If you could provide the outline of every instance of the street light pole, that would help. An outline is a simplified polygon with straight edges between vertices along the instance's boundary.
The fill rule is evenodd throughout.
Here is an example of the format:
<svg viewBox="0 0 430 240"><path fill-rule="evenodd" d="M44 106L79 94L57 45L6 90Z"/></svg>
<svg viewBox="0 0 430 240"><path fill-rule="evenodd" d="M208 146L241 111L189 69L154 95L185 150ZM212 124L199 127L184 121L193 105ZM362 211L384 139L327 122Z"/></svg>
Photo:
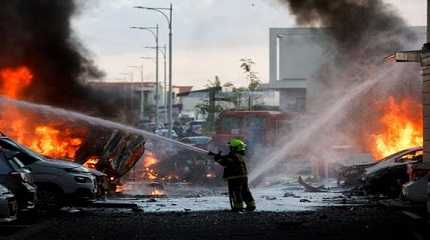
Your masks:
<svg viewBox="0 0 430 240"><path fill-rule="evenodd" d="M172 42L173 40L172 23L173 4L171 2L170 7L170 11L169 32L169 91L168 102L169 106L168 111L168 135L171 139L172 135L172 131L173 127L172 120L172 113L173 105L172 100L173 102L172 81L172 61L173 47Z"/></svg>
<svg viewBox="0 0 430 240"><path fill-rule="evenodd" d="M159 76L159 51L158 53L159 45L159 26L157 23L156 27L131 27L129 28L141 30L145 30L151 33L154 37L155 42L156 46L156 64L155 76L156 80L155 99L155 109L156 107L155 114L155 125L157 129L159 126Z"/></svg>
<svg viewBox="0 0 430 240"><path fill-rule="evenodd" d="M155 98L156 105L155 118L155 125L157 129L159 126L159 85L159 50L158 52L159 46L159 26L157 23L156 28L156 69L156 89Z"/></svg>
<svg viewBox="0 0 430 240"><path fill-rule="evenodd" d="M173 60L172 62L173 54L173 32L172 28L173 16L173 4L171 3L169 8L157 8L140 6L136 6L135 8L147 10L150 10L158 12L163 15L166 19L168 23L169 33L169 88L168 95L169 93L168 100L168 134L171 139L172 130L173 126L172 119L172 110L173 106L172 99L173 87L172 83L173 65ZM163 11L169 11L169 15L168 15Z"/></svg>
<svg viewBox="0 0 430 240"><path fill-rule="evenodd" d="M167 124L168 122L167 118L168 106L168 97L167 90L168 92L167 79L167 48L165 44L162 48L159 48L159 50L163 56L164 74L163 89L164 95L163 93L164 100L163 98L164 112L164 123ZM145 47L151 49L156 49L156 47Z"/></svg>

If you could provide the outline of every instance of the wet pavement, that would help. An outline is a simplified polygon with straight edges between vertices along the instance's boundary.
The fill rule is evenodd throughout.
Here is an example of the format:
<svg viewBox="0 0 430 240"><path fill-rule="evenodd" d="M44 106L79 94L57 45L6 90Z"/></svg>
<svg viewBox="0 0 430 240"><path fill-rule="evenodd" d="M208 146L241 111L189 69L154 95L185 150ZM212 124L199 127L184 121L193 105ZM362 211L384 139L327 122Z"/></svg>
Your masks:
<svg viewBox="0 0 430 240"><path fill-rule="evenodd" d="M88 209L80 211L63 212L44 220L43 227L28 234L9 235L7 239L49 240L54 239L102 239L106 240L115 239L251 239L350 239L425 239L430 235L425 235L430 228L428 224L413 219L400 211L378 206L345 207L325 207L315 211L295 212L269 212L261 211L238 214L227 211L185 212L171 212L155 213L135 212L128 210L118 210Z"/></svg>

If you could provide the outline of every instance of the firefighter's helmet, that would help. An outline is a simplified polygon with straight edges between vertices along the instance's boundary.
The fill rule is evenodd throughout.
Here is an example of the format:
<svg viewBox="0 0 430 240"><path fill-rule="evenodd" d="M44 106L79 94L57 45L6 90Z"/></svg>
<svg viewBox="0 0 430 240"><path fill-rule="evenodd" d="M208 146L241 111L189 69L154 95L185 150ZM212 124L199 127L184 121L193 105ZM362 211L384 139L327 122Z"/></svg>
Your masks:
<svg viewBox="0 0 430 240"><path fill-rule="evenodd" d="M246 151L246 150L247 144L246 146L245 142L240 139L236 138L232 138L228 143L228 144L233 151L240 152Z"/></svg>

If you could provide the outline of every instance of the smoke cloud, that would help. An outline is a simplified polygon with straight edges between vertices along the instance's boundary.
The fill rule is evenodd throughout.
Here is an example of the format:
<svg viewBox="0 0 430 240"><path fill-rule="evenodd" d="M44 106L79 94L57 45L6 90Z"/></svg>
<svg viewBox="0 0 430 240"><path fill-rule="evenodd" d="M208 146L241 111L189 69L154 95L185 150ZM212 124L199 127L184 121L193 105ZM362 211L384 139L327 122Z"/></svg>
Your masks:
<svg viewBox="0 0 430 240"><path fill-rule="evenodd" d="M367 51L376 50L378 53L383 52L392 51L402 46L401 42L388 38L394 36L400 38L409 39L414 38L413 33L407 30L407 27L404 21L390 5L384 3L380 0L283 0L288 6L290 10L296 17L297 23L301 25L321 26L326 27L328 32L335 40L339 50L348 52L354 49L365 47ZM385 39L383 44L370 44L372 40L381 38Z"/></svg>
<svg viewBox="0 0 430 240"><path fill-rule="evenodd" d="M0 68L9 67L28 66L35 76L30 86L26 88L23 99L92 113L100 115L109 115L109 108L105 101L112 98L105 98L102 102L100 96L83 85L84 81L102 78L104 74L97 68L89 57L88 53L75 36L71 27L71 20L79 11L79 4L73 0L10 0L3 1L0 10L0 38L3 42L0 46Z"/></svg>

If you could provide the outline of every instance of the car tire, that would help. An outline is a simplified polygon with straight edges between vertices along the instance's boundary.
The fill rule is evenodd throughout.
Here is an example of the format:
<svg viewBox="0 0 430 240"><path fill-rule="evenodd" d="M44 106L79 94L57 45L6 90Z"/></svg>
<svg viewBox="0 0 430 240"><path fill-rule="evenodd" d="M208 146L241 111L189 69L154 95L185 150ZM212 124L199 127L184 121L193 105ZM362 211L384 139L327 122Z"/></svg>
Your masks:
<svg viewBox="0 0 430 240"><path fill-rule="evenodd" d="M41 185L43 186L38 186L37 192L38 200L38 204L39 208L43 210L52 211L59 210L63 205L63 194L61 190L56 187Z"/></svg>

